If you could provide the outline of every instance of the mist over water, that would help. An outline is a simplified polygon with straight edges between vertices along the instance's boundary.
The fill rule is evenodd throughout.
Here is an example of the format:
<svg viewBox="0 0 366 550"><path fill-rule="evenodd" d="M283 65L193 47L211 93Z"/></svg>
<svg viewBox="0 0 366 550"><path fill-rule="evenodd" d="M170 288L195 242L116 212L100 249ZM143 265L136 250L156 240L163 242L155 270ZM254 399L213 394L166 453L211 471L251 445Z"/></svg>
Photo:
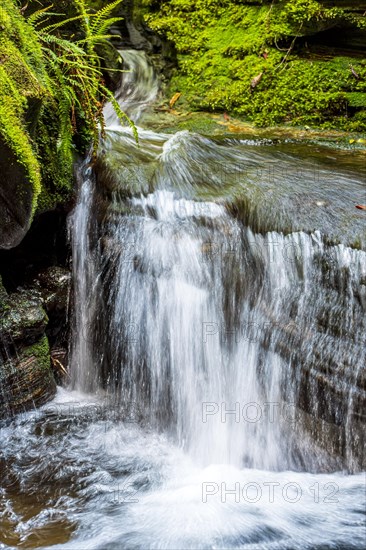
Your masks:
<svg viewBox="0 0 366 550"><path fill-rule="evenodd" d="M364 390L363 383L366 292L366 253L350 247L346 230L338 241L336 235L344 217L337 190L329 197L330 177L350 196L359 194L363 177L343 170L333 175L324 166L316 168L304 157L302 176L298 172L299 157L259 142L233 141L218 142L184 131L170 136L140 129L140 148L134 143L131 130L120 126L106 106L108 129L96 177L86 164L80 170L81 184L77 206L70 221L73 249L75 319L71 359L71 388L60 389L54 402L37 411L19 417L3 428L4 459L8 465L6 487L1 494L9 548L16 544L72 549L178 549L235 548L258 549L363 549L365 529L364 473L360 473L355 448L360 442L354 428ZM129 69L117 98L127 115L142 122L144 109L158 96L159 82L144 52L121 52ZM325 424L343 427L343 455L331 442L311 437L309 410ZM293 206L282 198L297 185L301 193L308 191L308 225L301 230L302 215L293 216ZM266 178L257 167L277 167L285 169L281 179ZM358 217L354 219L349 234L361 231ZM286 231L271 223L277 213ZM331 240L328 228L338 225Z"/></svg>

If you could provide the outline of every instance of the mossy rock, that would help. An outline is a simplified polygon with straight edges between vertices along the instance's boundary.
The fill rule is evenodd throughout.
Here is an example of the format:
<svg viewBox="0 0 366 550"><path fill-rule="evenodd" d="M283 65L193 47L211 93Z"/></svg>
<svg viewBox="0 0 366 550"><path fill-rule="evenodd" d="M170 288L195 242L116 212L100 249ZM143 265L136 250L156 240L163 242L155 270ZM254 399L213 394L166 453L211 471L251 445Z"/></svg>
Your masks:
<svg viewBox="0 0 366 550"><path fill-rule="evenodd" d="M1 312L0 323L0 418L2 418L40 406L52 398L57 390L51 366L49 343L45 332L48 322L48 318L42 306L41 296L34 290L21 291L8 295L0 283L0 308Z"/></svg>
<svg viewBox="0 0 366 550"><path fill-rule="evenodd" d="M359 132L366 132L365 111L366 75L365 53L366 33L364 10L357 2L334 2L331 6L315 0L252 1L212 0L208 1L174 0L159 2L146 0L143 11L146 23L158 34L174 44L177 54L178 63L168 89L168 99L177 92L181 92L180 105L185 105L186 110L225 112L252 122L260 127L282 124ZM338 38L346 34L348 38L340 43ZM354 34L358 41L351 41Z"/></svg>
<svg viewBox="0 0 366 550"><path fill-rule="evenodd" d="M46 313L42 306L41 296L37 295L35 289L27 291L22 291L11 294L4 301L2 305L2 313L0 321L0 341L4 344L22 346L31 344L38 340L44 333L48 322L48 318Z"/></svg>
<svg viewBox="0 0 366 550"><path fill-rule="evenodd" d="M47 76L44 63L41 45L33 28L21 14L15 2L11 0L4 0L4 5L0 13L0 164L0 248L12 248L18 244L27 232L38 206L38 198L47 185L47 172L41 168L54 166L53 172L56 180L58 174L64 174L53 157L48 154L46 163L42 145L49 140L47 129L41 128L39 124L43 105L50 101L50 94L47 90ZM72 180L71 165L68 169L69 188ZM53 148L56 148L56 132L53 136Z"/></svg>
<svg viewBox="0 0 366 550"><path fill-rule="evenodd" d="M26 347L16 358L0 365L0 418L5 418L17 413L23 412L40 406L52 399L56 392L56 385L51 367L50 353L47 337L43 336L40 340L30 346Z"/></svg>

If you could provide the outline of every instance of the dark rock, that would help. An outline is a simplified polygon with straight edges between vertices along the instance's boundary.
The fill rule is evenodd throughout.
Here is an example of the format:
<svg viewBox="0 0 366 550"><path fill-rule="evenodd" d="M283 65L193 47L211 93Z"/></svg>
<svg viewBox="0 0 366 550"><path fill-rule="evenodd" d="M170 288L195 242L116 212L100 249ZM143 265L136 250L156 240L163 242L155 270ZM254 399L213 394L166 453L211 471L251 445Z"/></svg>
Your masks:
<svg viewBox="0 0 366 550"><path fill-rule="evenodd" d="M45 403L54 396L56 389L55 379L51 367L51 359L48 339L46 335L46 329L48 322L48 317L42 303L42 296L40 291L35 288L19 291L8 296L0 284L0 304L1 308L0 329L0 418L37 407Z"/></svg>
<svg viewBox="0 0 366 550"><path fill-rule="evenodd" d="M68 360L68 349L59 347L60 348L55 348L51 350L51 362L54 374L57 384L61 384L69 379L69 374L67 370Z"/></svg>
<svg viewBox="0 0 366 550"><path fill-rule="evenodd" d="M40 274L37 279L38 279L40 286L40 291L44 306L49 316L55 311L60 311L64 312L68 309L69 296L69 292L71 281L71 274L69 270L65 268L57 266L54 266L47 269Z"/></svg>
<svg viewBox="0 0 366 550"><path fill-rule="evenodd" d="M19 244L29 229L32 213L33 190L32 185L27 177L25 168L18 162L13 152L5 142L0 138L0 248L9 249Z"/></svg>
<svg viewBox="0 0 366 550"><path fill-rule="evenodd" d="M52 364L57 375L57 381L61 382L62 378L65 373L62 369L66 370L68 363L68 347L70 327L69 322L70 291L71 287L71 272L65 268L53 266L40 273L35 283L38 283L43 305L47 313L49 321L47 326L46 333L48 337L51 349Z"/></svg>
<svg viewBox="0 0 366 550"><path fill-rule="evenodd" d="M6 291L2 284L2 280L0 275L0 311L2 311L2 306L4 303L6 299L7 301L8 296Z"/></svg>
<svg viewBox="0 0 366 550"><path fill-rule="evenodd" d="M101 43L96 46L96 51L100 58L101 58L101 62L104 76L107 87L112 91L116 91L118 87L121 80L123 64L122 59L118 51L114 46L114 45L109 42L107 43Z"/></svg>
<svg viewBox="0 0 366 550"><path fill-rule="evenodd" d="M71 275L68 269L51 264L58 263L67 264L68 250L66 223L66 212L56 210L37 217L22 243L13 249L0 251L0 268L5 288L0 283L0 418L31 409L47 402L54 396L56 388L55 377L58 383L67 377L66 372L69 329L68 323L69 293Z"/></svg>
<svg viewBox="0 0 366 550"><path fill-rule="evenodd" d="M5 362L0 365L0 418L4 418L42 405L54 397L56 390L56 383L51 368L48 340L44 335L38 342L26 347L15 358L10 358Z"/></svg>
<svg viewBox="0 0 366 550"><path fill-rule="evenodd" d="M0 339L4 342L13 343L16 345L28 345L33 343L44 334L48 321L47 315L42 306L41 296L35 292L27 290L12 294L7 298L3 304L3 309L0 321Z"/></svg>
<svg viewBox="0 0 366 550"><path fill-rule="evenodd" d="M66 205L64 206L35 216L31 226L27 234L21 243L17 246L9 250L0 250L0 271L4 286L8 292L16 292L19 287L31 286L38 274L55 265L67 265L68 260L70 253L70 249L67 232L67 215L72 205Z"/></svg>

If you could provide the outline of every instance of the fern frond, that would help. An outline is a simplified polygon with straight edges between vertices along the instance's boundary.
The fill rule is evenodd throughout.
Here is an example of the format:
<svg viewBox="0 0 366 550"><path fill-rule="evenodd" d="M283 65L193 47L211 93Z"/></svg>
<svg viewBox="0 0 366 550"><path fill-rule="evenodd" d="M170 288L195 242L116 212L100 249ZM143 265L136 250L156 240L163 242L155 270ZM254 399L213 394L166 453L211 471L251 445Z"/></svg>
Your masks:
<svg viewBox="0 0 366 550"><path fill-rule="evenodd" d="M49 17L63 15L51 13L52 5L36 12L28 18L39 38L48 77L46 87L49 97L58 114L60 128L57 143L57 150L60 158L70 163L73 156L73 135L81 131L92 140L93 156L97 154L100 138L105 135L105 120L103 114L104 102L110 101L121 123L128 124L131 128L137 144L138 134L135 124L123 111L112 93L104 84L102 64L102 59L96 52L96 46L108 42L113 36L108 31L111 25L120 21L121 17L108 17L123 0L115 0L95 13L90 13L84 0L73 0L79 11L77 16L49 23ZM83 38L79 39L63 37L60 30L68 24L77 21L81 21ZM108 69L117 72L126 72L119 69Z"/></svg>
<svg viewBox="0 0 366 550"><path fill-rule="evenodd" d="M85 52L78 44L51 34L46 33L41 30L39 33L40 40L47 44L54 44L62 48L67 51L74 53L78 55L85 56Z"/></svg>
<svg viewBox="0 0 366 550"><path fill-rule="evenodd" d="M47 32L51 31L53 32L61 27L69 24L70 23L84 18L84 16L83 15L79 15L71 18L54 23L45 27L42 27L42 31L46 31ZM95 17L96 14L89 14L89 17Z"/></svg>
<svg viewBox="0 0 366 550"><path fill-rule="evenodd" d="M113 24L121 21L124 19L121 17L114 17L105 20L101 22L101 23L95 30L92 34L94 36L102 35L107 31L108 31ZM115 38L115 35L109 35L114 38Z"/></svg>
<svg viewBox="0 0 366 550"><path fill-rule="evenodd" d="M85 4L85 0L74 0L76 5L78 8L82 17L83 25L84 30L86 39L86 49L88 53L92 53L93 49L92 45L89 45L88 42L92 35L91 31L90 18L90 14L89 14Z"/></svg>
<svg viewBox="0 0 366 550"><path fill-rule="evenodd" d="M53 7L52 3L50 6L40 9L29 15L27 19L28 23L32 25L33 26L46 15L50 15L49 10Z"/></svg>
<svg viewBox="0 0 366 550"><path fill-rule="evenodd" d="M92 36L89 38L81 39L76 42L79 44L92 44L101 43L115 37L115 35L109 35L111 34L105 35L101 35L97 34L99 35Z"/></svg>
<svg viewBox="0 0 366 550"><path fill-rule="evenodd" d="M104 95L104 97L110 101L119 119L122 123L125 122L131 127L136 143L139 144L139 139L138 132L137 128L135 124L121 108L113 94L110 90L103 85L101 85L101 89Z"/></svg>
<svg viewBox="0 0 366 550"><path fill-rule="evenodd" d="M90 26L90 31L92 35L95 35L99 33L99 29L101 24L105 19L109 17L109 16L116 7L121 4L123 0L114 0L114 1L110 3L106 6L100 9L96 14L96 16L93 22Z"/></svg>

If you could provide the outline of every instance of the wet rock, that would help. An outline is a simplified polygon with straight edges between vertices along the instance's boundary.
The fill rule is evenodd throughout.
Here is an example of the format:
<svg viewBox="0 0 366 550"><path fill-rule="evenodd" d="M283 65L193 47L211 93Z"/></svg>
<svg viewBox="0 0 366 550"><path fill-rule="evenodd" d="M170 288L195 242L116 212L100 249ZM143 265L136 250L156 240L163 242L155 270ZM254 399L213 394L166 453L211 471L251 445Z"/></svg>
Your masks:
<svg viewBox="0 0 366 550"><path fill-rule="evenodd" d="M68 360L68 349L60 347L59 348L55 348L51 350L51 362L56 382L59 384L69 380L69 374L67 370Z"/></svg>
<svg viewBox="0 0 366 550"><path fill-rule="evenodd" d="M7 361L0 363L0 418L2 418L40 406L52 399L56 391L56 386L54 377L51 368L49 346L47 337L43 336L40 340L33 344L24 348L15 357L9 357Z"/></svg>
<svg viewBox="0 0 366 550"><path fill-rule="evenodd" d="M32 209L33 191L32 186L27 177L25 169L17 160L13 152L4 141L0 139L0 249L8 249L18 245L27 232L31 221Z"/></svg>
<svg viewBox="0 0 366 550"><path fill-rule="evenodd" d="M34 291L27 290L23 290L12 294L4 300L2 315L0 321L0 339L5 342L23 345L33 343L44 334L48 322L48 318L46 313L42 306L41 296Z"/></svg>
<svg viewBox="0 0 366 550"><path fill-rule="evenodd" d="M51 351L52 366L54 370L57 381L61 382L63 378L67 375L69 331L69 309L70 303L71 273L68 269L57 266L53 266L40 273L35 282L38 286L44 307L47 313L49 321L46 330L50 345Z"/></svg>
<svg viewBox="0 0 366 550"><path fill-rule="evenodd" d="M71 274L69 270L65 268L57 266L52 266L39 274L37 279L40 285L40 292L45 309L49 315L55 312L62 312L67 311L69 299L69 292L71 281Z"/></svg>
<svg viewBox="0 0 366 550"><path fill-rule="evenodd" d="M7 293L5 289L2 284L2 280L0 275L0 311L2 311L2 305L8 297Z"/></svg>
<svg viewBox="0 0 366 550"><path fill-rule="evenodd" d="M107 87L112 91L116 91L118 87L121 80L123 66L122 59L117 49L109 42L104 43L96 45L96 51L101 59L104 77L106 82Z"/></svg>
<svg viewBox="0 0 366 550"><path fill-rule="evenodd" d="M0 282L0 305L1 309L0 328L0 418L1 418L39 406L45 403L53 397L56 390L56 386L51 364L50 350L46 330L49 320L43 305L41 293L36 288L19 291L8 295Z"/></svg>

